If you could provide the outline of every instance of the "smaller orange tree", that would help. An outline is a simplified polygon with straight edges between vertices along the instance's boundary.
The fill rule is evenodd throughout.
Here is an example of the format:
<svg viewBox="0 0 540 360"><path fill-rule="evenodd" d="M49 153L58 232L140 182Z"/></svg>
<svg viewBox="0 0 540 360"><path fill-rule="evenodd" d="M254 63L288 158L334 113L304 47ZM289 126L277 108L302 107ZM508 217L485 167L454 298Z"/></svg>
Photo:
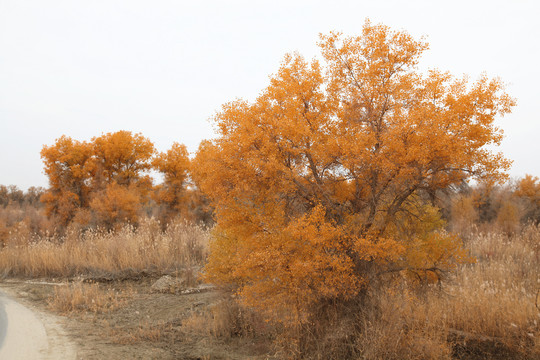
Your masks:
<svg viewBox="0 0 540 360"><path fill-rule="evenodd" d="M186 146L178 143L174 143L169 151L158 154L153 160L153 168L163 174L164 178L163 183L157 186L155 190L155 201L165 207L164 212L165 221L167 220L174 214L183 214L184 217L188 216L189 204L189 193L187 188L189 181L189 173L190 161L188 152Z"/></svg>
<svg viewBox="0 0 540 360"><path fill-rule="evenodd" d="M46 205L47 214L56 216L60 221L60 225L65 226L75 220L86 223L93 221L109 228L118 222L128 221L135 223L143 205L147 200L152 187L152 181L147 172L152 169L152 160L155 150L152 142L139 134L133 134L128 131L120 131L113 133L108 133L94 138L89 142L80 142L65 136L59 137L53 146L44 146L41 153L45 166L45 172L49 179L50 187L41 199Z"/></svg>
<svg viewBox="0 0 540 360"><path fill-rule="evenodd" d="M90 143L74 140L66 136L63 136L56 140L54 145L43 147L41 154L45 167L44 172L48 176L50 188L42 195L41 200L46 206L46 211L48 215L56 215L63 226L67 225L81 208L86 208L89 204L91 189L88 182L90 175L88 166L91 160L92 154L92 147Z"/></svg>
<svg viewBox="0 0 540 360"><path fill-rule="evenodd" d="M540 223L540 180L538 177L528 174L522 178L518 181L515 192L515 195L523 200L526 213L525 215L526 219L533 222L537 224Z"/></svg>
<svg viewBox="0 0 540 360"><path fill-rule="evenodd" d="M148 176L144 174L152 168L152 159L155 152L154 144L151 141L140 134L133 134L128 131L119 131L114 133L108 133L92 139L93 150L92 165L93 187L97 188L101 187L105 184L115 183L128 186L133 184L148 188Z"/></svg>
<svg viewBox="0 0 540 360"><path fill-rule="evenodd" d="M244 302L261 310L270 318L284 320L288 324L308 324L312 308L323 303L350 300L359 294L378 274L403 272L422 279L436 277L467 257L458 239L444 232L438 211L423 200L436 190L459 184L472 177L501 180L510 163L500 154L489 151L486 145L499 145L503 134L494 124L495 117L509 112L514 102L504 91L501 81L483 76L472 84L465 79L456 79L448 73L436 70L421 74L415 66L428 45L403 32L391 31L387 26L366 24L360 37L346 37L336 33L321 36L320 45L325 62L308 62L299 55L288 55L268 86L254 102L236 101L225 105L215 117L219 137L201 145L195 160L194 177L215 206L217 225L207 270L208 280L236 288Z"/></svg>
<svg viewBox="0 0 540 360"><path fill-rule="evenodd" d="M140 134L133 134L128 131L118 131L113 133L107 133L92 139L93 151L91 166L93 193L92 201L90 203L90 208L98 223L110 228L115 224L125 222L137 223L139 214L143 205L147 202L152 186L152 180L147 172L152 169L152 160L155 153L154 143Z"/></svg>
<svg viewBox="0 0 540 360"><path fill-rule="evenodd" d="M538 177L528 174L518 181L517 187L515 193L518 196L524 197L529 199L537 205L540 206L540 180Z"/></svg>
<svg viewBox="0 0 540 360"><path fill-rule="evenodd" d="M143 199L139 190L136 186L132 185L128 186L123 186L115 182L109 184L102 190L95 193L90 203L90 208L97 223L111 230L116 225L126 223L137 224Z"/></svg>

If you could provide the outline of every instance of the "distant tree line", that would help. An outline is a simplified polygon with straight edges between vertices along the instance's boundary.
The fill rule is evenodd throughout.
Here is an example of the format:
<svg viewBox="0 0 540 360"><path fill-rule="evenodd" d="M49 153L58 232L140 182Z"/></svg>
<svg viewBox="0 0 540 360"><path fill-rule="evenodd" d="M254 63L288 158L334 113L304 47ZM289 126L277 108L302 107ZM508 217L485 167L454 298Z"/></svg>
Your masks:
<svg viewBox="0 0 540 360"><path fill-rule="evenodd" d="M528 174L521 178L502 185L496 185L489 183L478 183L471 186L465 184L451 193L440 197L440 206L450 225L450 230L460 233L466 233L472 225L486 231L495 228L509 234L518 232L523 224L531 223L536 225L540 224L540 178Z"/></svg>
<svg viewBox="0 0 540 360"><path fill-rule="evenodd" d="M0 185L0 206L4 208L11 204L16 204L20 206L32 206L39 207L41 204L40 200L41 196L45 193L46 189L39 187L31 187L25 192L20 189L15 185L11 185L7 186L3 185Z"/></svg>

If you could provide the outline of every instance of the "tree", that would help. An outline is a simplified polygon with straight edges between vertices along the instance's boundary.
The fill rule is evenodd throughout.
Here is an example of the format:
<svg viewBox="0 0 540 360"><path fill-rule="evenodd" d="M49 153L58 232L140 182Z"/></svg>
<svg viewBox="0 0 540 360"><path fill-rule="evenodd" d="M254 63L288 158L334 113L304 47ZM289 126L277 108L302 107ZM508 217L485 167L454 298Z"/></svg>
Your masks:
<svg viewBox="0 0 540 360"><path fill-rule="evenodd" d="M118 184L127 186L139 183L147 187L147 180L143 174L152 168L152 158L155 152L154 144L148 139L139 134L132 134L131 132L122 130L114 133L108 133L92 139L93 147L93 167L94 187L98 188L114 182Z"/></svg>
<svg viewBox="0 0 540 360"><path fill-rule="evenodd" d="M157 202L165 206L165 218L168 219L174 214L182 214L187 217L189 197L189 193L187 188L189 180L188 173L190 162L189 155L186 146L175 142L167 152L160 153L153 159L153 165L156 170L163 174L164 178L163 184L157 187L155 197Z"/></svg>
<svg viewBox="0 0 540 360"><path fill-rule="evenodd" d="M9 192L8 187L4 185L0 185L0 206L4 207L5 208L9 203Z"/></svg>
<svg viewBox="0 0 540 360"><path fill-rule="evenodd" d="M87 210L92 210L93 217L99 223L111 227L114 222L128 220L136 224L138 214L152 187L152 180L146 172L152 168L151 162L155 151L153 143L139 134L133 134L128 131L120 131L95 137L89 142L82 142L63 136L56 140L55 145L42 147L41 155L45 165L45 172L49 179L50 187L40 200L45 203L48 215L56 215L64 227L74 219L84 219L85 224L91 220Z"/></svg>
<svg viewBox="0 0 540 360"><path fill-rule="evenodd" d="M244 302L265 311L269 317L283 319L285 313L290 323L307 323L312 306L330 301L344 301L355 297L379 274L399 271L438 274L466 258L457 238L440 231L441 223L437 211L423 202L420 195L461 183L472 177L501 180L510 163L501 154L491 152L485 146L501 144L502 132L494 124L495 117L509 112L514 102L505 92L501 81L483 76L471 85L466 78L456 79L448 73L434 70L422 75L415 66L428 45L405 33L392 31L387 26L366 23L361 36L348 38L336 32L321 36L320 45L325 62L308 62L299 55L287 55L277 74L271 78L270 84L254 102L238 101L226 104L215 117L219 137L202 145L197 154L194 176L215 207L217 226L206 271L210 281L236 286Z"/></svg>
<svg viewBox="0 0 540 360"><path fill-rule="evenodd" d="M6 207L9 204L15 204L22 205L25 201L27 197L17 186L13 185L6 186L4 185L0 185L0 206ZM33 187L28 190L34 189Z"/></svg>
<svg viewBox="0 0 540 360"><path fill-rule="evenodd" d="M104 226L108 229L113 229L115 225L125 223L137 224L139 214L141 207L142 200L140 191L134 185L128 186L123 186L114 182L107 185L105 189L95 193L90 203L90 207L98 224Z"/></svg>
<svg viewBox="0 0 540 360"><path fill-rule="evenodd" d="M65 136L63 136L56 140L54 145L43 147L41 154L45 167L44 171L48 178L50 187L42 196L41 199L46 205L46 211L48 215L57 215L60 220L61 224L66 225L72 220L78 210L88 206L90 190L89 183L90 176L88 166L90 160L92 155L92 148L89 143L77 141Z"/></svg>
<svg viewBox="0 0 540 360"><path fill-rule="evenodd" d="M37 187L31 186L33 187L29 187L25 195L25 202L29 205L34 206L38 206L41 196L45 193L45 189L41 187Z"/></svg>
<svg viewBox="0 0 540 360"><path fill-rule="evenodd" d="M147 172L152 169L152 160L155 153L154 143L140 134L134 134L123 130L112 133L107 133L92 139L93 153L91 166L93 193L90 208L98 224L111 228L117 223L126 222L136 224L143 204L147 202L149 194L152 188L152 181Z"/></svg>
<svg viewBox="0 0 540 360"><path fill-rule="evenodd" d="M477 210L475 204L475 199L473 194L466 194L455 194L453 200L451 204L451 218L452 230L457 233L463 233L470 232L471 227L478 222L479 218Z"/></svg>
<svg viewBox="0 0 540 360"><path fill-rule="evenodd" d="M531 199L531 201L536 202L540 207L540 180L538 177L530 175L531 174L526 174L524 178L518 180L517 188L515 192L517 196L523 197Z"/></svg>
<svg viewBox="0 0 540 360"><path fill-rule="evenodd" d="M540 180L538 177L527 174L523 178L519 180L516 187L515 194L518 198L521 198L524 203L525 211L525 218L537 224L540 223Z"/></svg>

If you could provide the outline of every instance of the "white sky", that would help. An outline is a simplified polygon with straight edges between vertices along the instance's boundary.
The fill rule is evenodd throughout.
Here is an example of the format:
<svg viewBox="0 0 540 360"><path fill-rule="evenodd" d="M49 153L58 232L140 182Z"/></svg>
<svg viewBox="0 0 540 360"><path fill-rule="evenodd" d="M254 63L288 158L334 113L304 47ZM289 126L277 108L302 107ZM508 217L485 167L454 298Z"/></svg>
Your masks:
<svg viewBox="0 0 540 360"><path fill-rule="evenodd" d="M14 184L25 190L28 186L47 186L39 153L42 147L64 134L79 140L87 140L102 133L124 129L141 133L155 143L158 150L165 151L176 141L186 144L194 152L202 139L212 137L212 127L209 120L222 104L237 98L254 99L268 84L268 76L276 71L285 53L298 51L309 59L318 55L318 34L336 30L352 35L360 34L365 17L396 29L406 30L416 37L426 35L430 46L421 63L422 67L449 70L455 75L469 74L474 81L483 71L491 77L499 76L508 84L507 91L519 101L512 114L498 121L506 136L501 150L515 162L510 174L516 177L529 173L540 176L540 117L537 112L540 80L540 0L477 1L364 0L338 1L236 1L36 0L0 0L0 184Z"/></svg>

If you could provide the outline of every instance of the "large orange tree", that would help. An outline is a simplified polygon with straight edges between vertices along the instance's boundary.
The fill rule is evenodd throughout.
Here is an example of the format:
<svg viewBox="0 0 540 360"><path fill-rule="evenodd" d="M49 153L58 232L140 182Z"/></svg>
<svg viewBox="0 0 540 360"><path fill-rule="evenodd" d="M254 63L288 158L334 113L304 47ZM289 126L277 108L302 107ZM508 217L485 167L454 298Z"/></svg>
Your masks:
<svg viewBox="0 0 540 360"><path fill-rule="evenodd" d="M240 100L225 105L215 117L218 134L217 139L202 144L195 160L194 176L215 207L217 227L207 270L209 280L234 286L246 303L264 310L268 316L302 323L309 320L309 309L317 303L355 297L379 273L409 272L419 276L438 275L466 257L457 239L441 231L442 222L437 210L424 199L438 189L461 183L472 177L500 180L510 163L491 149L502 140L502 131L493 124L496 117L509 112L515 101L505 93L502 81L484 76L472 83L435 69L422 74L417 68L418 60L428 46L407 34L367 22L360 37L346 37L338 33L321 36L320 46L324 62L306 60L299 55L288 55L267 88L252 103Z"/></svg>

